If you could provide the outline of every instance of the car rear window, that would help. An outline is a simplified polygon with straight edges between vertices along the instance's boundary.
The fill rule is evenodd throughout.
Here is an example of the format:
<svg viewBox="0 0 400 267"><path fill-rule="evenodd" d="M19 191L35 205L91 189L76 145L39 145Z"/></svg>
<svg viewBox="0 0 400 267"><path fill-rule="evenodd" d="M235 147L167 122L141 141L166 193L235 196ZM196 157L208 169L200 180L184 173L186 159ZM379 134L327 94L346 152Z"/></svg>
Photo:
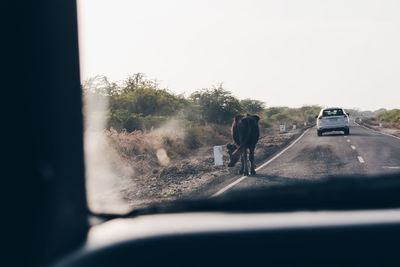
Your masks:
<svg viewBox="0 0 400 267"><path fill-rule="evenodd" d="M341 109L328 109L323 111L323 117L336 116L340 115L344 115L343 110Z"/></svg>

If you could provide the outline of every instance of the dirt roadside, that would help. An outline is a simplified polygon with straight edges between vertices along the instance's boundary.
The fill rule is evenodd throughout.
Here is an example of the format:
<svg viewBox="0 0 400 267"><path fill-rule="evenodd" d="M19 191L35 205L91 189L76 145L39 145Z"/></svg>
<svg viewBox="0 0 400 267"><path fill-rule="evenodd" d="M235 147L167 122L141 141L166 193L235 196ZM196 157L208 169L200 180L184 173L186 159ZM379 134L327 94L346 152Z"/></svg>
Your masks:
<svg viewBox="0 0 400 267"><path fill-rule="evenodd" d="M382 127L379 126L379 122L375 121L372 121L368 119L364 119L360 120L361 119L356 119L356 123L357 123L373 130L380 132L398 137L400 137L400 129L392 126L386 123L382 123Z"/></svg>
<svg viewBox="0 0 400 267"><path fill-rule="evenodd" d="M135 176L131 178L131 182L120 191L123 201L127 203L131 208L138 208L146 206L151 203L157 203L184 198L189 198L193 199L206 197L217 191L225 181L239 176L240 163L233 168L229 168L225 165L229 162L229 157L225 148L223 155L225 166L214 166L213 147L202 147L192 156L182 160L173 162L169 165L146 175ZM270 158L288 145L303 132L306 128L300 128L281 134L275 131L264 136L260 139L256 147L255 156L256 166Z"/></svg>

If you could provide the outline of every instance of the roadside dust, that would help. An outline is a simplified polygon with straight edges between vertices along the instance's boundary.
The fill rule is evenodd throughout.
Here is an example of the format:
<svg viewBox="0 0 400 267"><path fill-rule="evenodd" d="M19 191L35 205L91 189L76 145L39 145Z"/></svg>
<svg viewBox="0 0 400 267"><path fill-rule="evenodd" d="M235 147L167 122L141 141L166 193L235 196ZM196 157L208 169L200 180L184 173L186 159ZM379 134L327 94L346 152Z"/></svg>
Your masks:
<svg viewBox="0 0 400 267"><path fill-rule="evenodd" d="M127 203L133 208L138 208L153 203L169 200L177 199L195 194L198 189L209 186L214 179L221 176L228 177L239 176L240 162L233 169L226 166L229 160L229 156L224 145L223 156L225 166L214 166L213 147L203 147L195 151L192 156L187 157L181 160L172 161L168 166L154 167L152 171L148 173L131 177L132 185L123 188L120 192L123 199ZM255 157L256 164L259 164L272 155L279 151L299 134L301 130L297 130L292 132L283 134L270 134L261 138L256 146Z"/></svg>
<svg viewBox="0 0 400 267"><path fill-rule="evenodd" d="M364 119L360 121L359 118L356 122L364 126L372 129L377 131L392 135L399 137L400 137L400 123L395 123L381 122L383 127L379 127L379 122L368 119Z"/></svg>

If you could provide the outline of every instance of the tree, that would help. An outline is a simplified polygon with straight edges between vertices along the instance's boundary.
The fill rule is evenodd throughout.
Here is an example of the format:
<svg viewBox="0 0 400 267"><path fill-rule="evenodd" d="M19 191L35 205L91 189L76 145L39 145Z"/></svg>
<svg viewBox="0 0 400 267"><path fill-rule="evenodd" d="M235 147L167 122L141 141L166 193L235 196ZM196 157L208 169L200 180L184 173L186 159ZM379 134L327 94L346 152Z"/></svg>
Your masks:
<svg viewBox="0 0 400 267"><path fill-rule="evenodd" d="M223 88L222 83L210 89L205 89L199 90L193 93L190 98L194 103L200 106L200 109L203 119L207 122L222 124L228 124L232 123L233 117L238 114L242 113L244 109L243 108L238 99L234 97L231 93Z"/></svg>
<svg viewBox="0 0 400 267"><path fill-rule="evenodd" d="M300 108L300 114L299 114L302 120L309 122L314 122L315 120L315 116L319 114L321 107L319 106L304 106Z"/></svg>
<svg viewBox="0 0 400 267"><path fill-rule="evenodd" d="M171 93L164 89L153 88L145 87L139 87L134 90L130 91L124 91L121 95L114 96L110 104L110 111L114 112L117 110L122 109L126 110L131 113L140 114L147 116L151 115L156 116L170 116L175 115L178 111L182 109L186 101L183 97L177 96Z"/></svg>
<svg viewBox="0 0 400 267"><path fill-rule="evenodd" d="M134 91L139 88L146 88L159 89L159 83L157 80L153 79L148 79L145 74L141 73L135 73L127 78L124 82L124 84L121 89L121 93L123 94L128 93L132 91Z"/></svg>
<svg viewBox="0 0 400 267"><path fill-rule="evenodd" d="M241 100L240 103L243 107L246 113L257 114L261 113L264 109L265 107L265 103L261 101L248 98L247 99Z"/></svg>
<svg viewBox="0 0 400 267"><path fill-rule="evenodd" d="M283 109L285 108L279 107L271 107L267 109L264 112L267 117L270 117L276 114L283 112Z"/></svg>
<svg viewBox="0 0 400 267"><path fill-rule="evenodd" d="M379 120L388 122L399 123L400 121L400 110L398 109L394 109L390 110L386 110L379 113L376 116Z"/></svg>
<svg viewBox="0 0 400 267"><path fill-rule="evenodd" d="M84 95L89 94L94 94L102 96L110 96L118 94L120 90L116 82L110 82L106 76L101 75L97 75L93 77L86 80L82 83L82 90Z"/></svg>
<svg viewBox="0 0 400 267"><path fill-rule="evenodd" d="M188 101L183 96L174 94L165 89L159 87L159 83L155 80L149 79L142 73L137 73L127 78L122 84L112 83L104 76L96 76L84 82L82 86L85 97L85 102L93 104L95 108L90 111L99 111L108 112L107 126L119 130L125 129L129 131L138 130L159 126L170 117L176 115L187 105Z"/></svg>

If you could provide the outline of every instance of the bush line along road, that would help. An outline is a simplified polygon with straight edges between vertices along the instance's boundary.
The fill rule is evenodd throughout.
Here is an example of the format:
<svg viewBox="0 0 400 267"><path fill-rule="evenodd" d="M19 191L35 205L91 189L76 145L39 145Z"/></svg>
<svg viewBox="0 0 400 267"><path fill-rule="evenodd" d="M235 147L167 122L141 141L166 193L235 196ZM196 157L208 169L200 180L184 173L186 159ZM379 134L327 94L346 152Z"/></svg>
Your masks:
<svg viewBox="0 0 400 267"><path fill-rule="evenodd" d="M255 176L235 178L224 184L212 195L213 198L230 192L230 191L285 184L304 181L305 182L316 181L323 177L347 175L370 175L386 173L392 173L400 171L400 138L378 132L360 125L351 120L350 129L350 136L344 136L342 132L325 133L322 137L317 137L317 132L315 127L308 129L287 147L259 167Z"/></svg>

